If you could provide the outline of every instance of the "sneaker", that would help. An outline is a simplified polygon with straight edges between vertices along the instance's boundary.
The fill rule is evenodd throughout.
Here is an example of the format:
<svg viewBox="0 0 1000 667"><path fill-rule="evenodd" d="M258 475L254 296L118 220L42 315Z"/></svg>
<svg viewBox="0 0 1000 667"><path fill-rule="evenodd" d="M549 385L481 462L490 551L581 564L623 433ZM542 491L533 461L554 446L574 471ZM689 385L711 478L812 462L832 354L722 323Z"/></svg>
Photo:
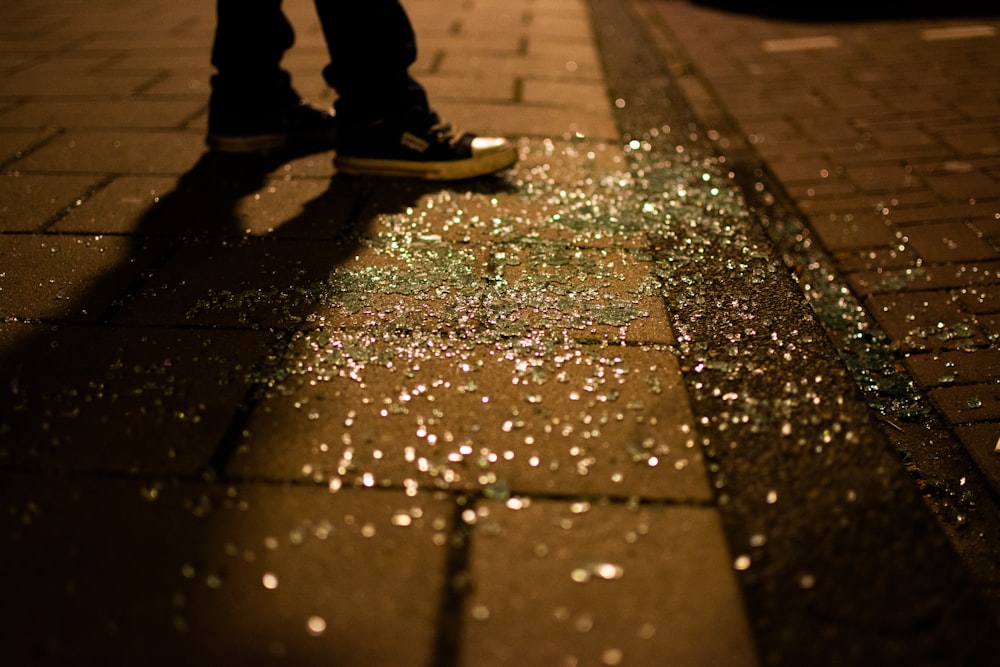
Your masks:
<svg viewBox="0 0 1000 667"><path fill-rule="evenodd" d="M512 166L519 157L515 146L508 139L481 137L455 129L449 124L441 121L435 114L430 114L430 125L421 130L415 130L403 123L381 121L352 132L342 131L337 147L335 166L339 172L349 174L415 178L426 180L460 180L491 174Z"/></svg>
<svg viewBox="0 0 1000 667"><path fill-rule="evenodd" d="M337 137L338 122L333 114L313 107L303 101L297 100L279 109L263 112L246 106L234 111L210 108L209 128L205 143L213 150L232 153L255 153L292 147L319 151L333 148Z"/></svg>

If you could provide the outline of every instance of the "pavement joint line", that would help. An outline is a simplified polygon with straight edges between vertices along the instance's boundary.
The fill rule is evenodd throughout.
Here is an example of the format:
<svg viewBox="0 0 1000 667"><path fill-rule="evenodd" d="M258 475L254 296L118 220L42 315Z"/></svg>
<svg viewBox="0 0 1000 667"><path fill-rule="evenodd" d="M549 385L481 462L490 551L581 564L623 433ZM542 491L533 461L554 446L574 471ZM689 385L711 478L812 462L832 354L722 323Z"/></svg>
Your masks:
<svg viewBox="0 0 1000 667"><path fill-rule="evenodd" d="M192 130L197 129L192 127L191 125L207 115L208 105L206 102L201 108L194 111L185 118L184 118L177 124L177 128L183 130Z"/></svg>
<svg viewBox="0 0 1000 667"><path fill-rule="evenodd" d="M468 502L493 501L501 502L511 499L526 499L531 501L565 503L585 502L595 505L660 508L672 508L676 507L713 510L717 507L717 501L713 499L706 500L686 497L671 497L653 498L628 494L586 493L567 493L532 491L519 492L516 488L498 492L486 489L440 488L429 486L417 492L423 494L441 494ZM235 475L224 474L210 479L218 482L239 485L253 485L309 487L329 489L329 481L316 481L305 478L290 480L286 478L277 478L255 475ZM349 480L353 484L343 484L335 493L358 491L402 492L408 489L405 485L397 484L365 486L356 483L362 476L342 475L341 480ZM151 476L151 479L171 479L174 475ZM189 480L203 479L199 476L188 476ZM130 478L134 476L123 475Z"/></svg>
<svg viewBox="0 0 1000 667"><path fill-rule="evenodd" d="M143 286L149 283L151 273L164 266L183 246L175 240L171 240L164 243L163 248L151 258L147 264L125 285L111 301L103 312L98 316L96 324L106 326L112 324L113 320L122 310L129 299L140 294Z"/></svg>
<svg viewBox="0 0 1000 667"><path fill-rule="evenodd" d="M152 88L170 78L170 74L165 71L161 71L150 78L145 82L140 84L127 95L121 96L125 99L129 99L144 95Z"/></svg>
<svg viewBox="0 0 1000 667"><path fill-rule="evenodd" d="M133 480L149 483L216 484L238 487L311 488L328 491L332 496L341 493L378 493L395 495L409 490L405 485L396 484L365 487L359 484L345 484L335 491L330 491L328 481L318 482L305 478L295 479L242 475L216 474L210 469L189 473L147 473L110 469L71 470L41 465L0 465L0 474L21 475L50 479ZM715 510L718 501L689 498L653 498L631 495L589 493L519 492L515 489L496 494L482 489L439 488L426 486L417 491L417 495L431 495L450 498L462 508L482 502L505 502L512 499L565 504L582 503L597 506L668 509L679 508Z"/></svg>
<svg viewBox="0 0 1000 667"><path fill-rule="evenodd" d="M465 510L476 503L463 502L457 496L454 502L450 533L447 542L448 553L445 559L444 586L439 607L433 649L432 664L436 667L451 667L458 664L463 630L467 621L464 611L467 599L472 591L472 583L467 580L471 562L471 548L474 535L473 527L462 518Z"/></svg>
<svg viewBox="0 0 1000 667"><path fill-rule="evenodd" d="M45 234L50 234L52 228L71 213L75 208L101 191L114 181L116 177L112 175L107 175L92 186L84 193L75 198L75 203L65 207L51 216L48 220L39 226L36 231ZM55 231L55 235L62 235ZM84 235L89 237L94 235Z"/></svg>
<svg viewBox="0 0 1000 667"><path fill-rule="evenodd" d="M250 422L254 412L265 396L266 386L258 384L251 384L238 404L208 461L205 474L217 478L223 478L226 469L238 452L247 426ZM279 347L280 343L284 343L283 350L279 352L272 348L272 354L282 354L292 342L288 340L280 340L274 347Z"/></svg>
<svg viewBox="0 0 1000 667"><path fill-rule="evenodd" d="M84 321L59 317L20 317L2 316L0 322L14 324L38 324L68 326L79 328L92 328L104 330L145 330L178 331L231 332L266 331L290 336L328 330L332 328L322 323L301 325L274 325L254 324L240 325L226 324L170 323L152 322L108 321L101 319ZM630 340L621 342L609 343L607 339L586 337L558 336L550 340L572 342L584 348L614 351L615 349L660 350L676 352L676 344L659 341ZM366 331L363 327L352 326L339 326L333 330L351 333ZM505 334L494 337L496 341L518 341L524 337L513 334ZM411 330L400 330L400 333L411 333ZM127 298L134 292L130 292L125 296L118 299ZM455 340L470 340L468 337ZM446 335L442 333L441 338L446 339ZM86 237L92 235L80 235Z"/></svg>
<svg viewBox="0 0 1000 667"><path fill-rule="evenodd" d="M19 171L11 168L16 165L16 163L37 151L47 146L61 136L65 136L66 130L59 128L49 136L45 137L38 141L29 145L23 150L13 156L8 160L4 162L0 162L0 172L7 173Z"/></svg>
<svg viewBox="0 0 1000 667"><path fill-rule="evenodd" d="M433 75L439 73L442 65L447 55L446 49L437 49L434 53L428 66L428 72Z"/></svg>

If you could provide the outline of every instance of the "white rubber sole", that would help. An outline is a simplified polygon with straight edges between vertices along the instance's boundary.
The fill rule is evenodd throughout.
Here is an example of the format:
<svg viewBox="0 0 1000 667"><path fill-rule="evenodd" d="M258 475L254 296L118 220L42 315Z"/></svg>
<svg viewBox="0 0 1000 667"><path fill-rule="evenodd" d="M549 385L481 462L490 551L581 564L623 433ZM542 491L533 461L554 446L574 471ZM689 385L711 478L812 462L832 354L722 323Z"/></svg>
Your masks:
<svg viewBox="0 0 1000 667"><path fill-rule="evenodd" d="M210 134L206 137L206 143L210 149L221 152L232 153L257 153L283 149L295 146L308 146L315 145L317 149L332 150L335 142L335 136L322 134L312 135L296 135L283 133L235 136Z"/></svg>
<svg viewBox="0 0 1000 667"><path fill-rule="evenodd" d="M230 153L254 153L285 148L289 144L288 134L267 134L248 136L231 136L210 134L206 138L206 143L211 150Z"/></svg>
<svg viewBox="0 0 1000 667"><path fill-rule="evenodd" d="M463 180L494 173L513 166L517 161L519 156L515 146L461 160L429 162L336 156L335 167L338 172L354 175L364 175L431 180Z"/></svg>

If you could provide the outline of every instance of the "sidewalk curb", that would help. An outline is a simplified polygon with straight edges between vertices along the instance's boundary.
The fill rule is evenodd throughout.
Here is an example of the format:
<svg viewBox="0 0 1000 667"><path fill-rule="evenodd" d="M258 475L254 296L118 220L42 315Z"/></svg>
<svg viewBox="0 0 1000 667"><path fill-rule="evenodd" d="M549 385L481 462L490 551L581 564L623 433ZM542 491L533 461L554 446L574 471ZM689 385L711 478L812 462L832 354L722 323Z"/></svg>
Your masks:
<svg viewBox="0 0 1000 667"><path fill-rule="evenodd" d="M678 267L675 276L666 276L678 337L682 342L680 354L702 439L716 465L716 484L733 554L748 555L740 574L765 664L925 664L930 656L947 657L948 664L973 664L997 653L996 627L951 546L927 509L791 276L778 271L765 282L752 280L755 269L784 264L755 221L728 222L693 233L710 235L712 240L696 239L710 255L684 255L693 244L683 230L665 235L662 253ZM607 0L591 0L613 97L621 98L619 121L626 135L652 146L651 155L669 156L673 148L669 132L654 132L669 114L670 125L689 136L706 133L686 95L696 88L681 88L669 74L632 4L627 15ZM737 364L712 367L706 353L731 346L739 340ZM726 154L725 169L737 172L751 167L738 149ZM795 401L796 390L783 382L798 377L812 399ZM711 136L701 139L706 164L716 152ZM754 317L763 311L770 315L770 324ZM698 303L720 306L713 314Z"/></svg>

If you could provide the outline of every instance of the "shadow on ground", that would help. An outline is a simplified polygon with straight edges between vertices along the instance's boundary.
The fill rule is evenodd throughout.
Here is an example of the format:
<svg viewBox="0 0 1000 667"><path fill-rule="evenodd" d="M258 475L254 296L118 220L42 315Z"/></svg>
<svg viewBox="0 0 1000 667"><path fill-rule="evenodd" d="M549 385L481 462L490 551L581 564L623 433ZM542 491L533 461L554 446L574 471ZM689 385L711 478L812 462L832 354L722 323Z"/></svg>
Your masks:
<svg viewBox="0 0 1000 667"><path fill-rule="evenodd" d="M346 177L284 178L279 169L300 156L281 152L260 156L237 156L207 153L127 229L127 235L34 234L17 242L27 254L6 271L21 282L19 294L6 294L0 338L0 470L197 476L220 473L258 388L253 372L282 351L291 332L308 327L317 309L325 309L327 325L339 326L336 287L330 284L331 272L356 259L369 228L382 214L403 211L440 185ZM58 261L66 262L82 285L82 295L49 307L49 293L32 287L55 275ZM104 215L113 215L121 196L113 196ZM95 264L83 270L75 266L82 255ZM40 254L41 266L22 265ZM503 187L489 181L476 187ZM51 245L52 256L37 247Z"/></svg>
<svg viewBox="0 0 1000 667"><path fill-rule="evenodd" d="M369 262L382 215L404 210L441 185L320 175L284 179L285 165L301 156L235 157L208 153L135 221L122 214L122 234L36 233L14 240L0 323L0 538L6 566L0 574L7 609L17 613L0 625L0 636L11 664L75 664L96 662L174 664L180 654L259 664L269 656L307 665L329 660L376 664L380 644L366 628L378 628L397 591L417 579L429 594L414 596L399 613L419 628L433 628L446 555L431 541L432 523L447 522L452 512L448 501L428 501L427 529L407 534L407 545L340 533L333 551L320 540L288 551L262 546L305 525L330 526L330 515L386 524L399 499L387 491L363 503L350 493L333 495L324 486L256 484L225 478L226 466L263 389L260 370L281 357L294 333L311 327L318 311L330 327L346 326L330 274ZM371 563L381 577L363 611L343 606L341 590L351 590L335 572L354 572ZM130 181L99 200L100 192L83 205L108 229L126 198L149 194ZM74 275L82 289L66 303L38 284L45 277ZM283 579L277 597L260 579L280 568ZM492 192L506 187L502 181L485 179L469 186ZM405 553L405 568L390 560ZM80 257L97 263L80 269ZM24 265L34 257L42 267Z"/></svg>
<svg viewBox="0 0 1000 667"><path fill-rule="evenodd" d="M911 20L932 18L987 17L1000 16L1000 7L994 2L983 0L958 0L951 2L909 2L905 3L873 2L861 0L828 0L818 3L803 2L791 3L780 1L724 0L689 0L694 4L732 12L756 15L778 19L802 21L842 21Z"/></svg>

